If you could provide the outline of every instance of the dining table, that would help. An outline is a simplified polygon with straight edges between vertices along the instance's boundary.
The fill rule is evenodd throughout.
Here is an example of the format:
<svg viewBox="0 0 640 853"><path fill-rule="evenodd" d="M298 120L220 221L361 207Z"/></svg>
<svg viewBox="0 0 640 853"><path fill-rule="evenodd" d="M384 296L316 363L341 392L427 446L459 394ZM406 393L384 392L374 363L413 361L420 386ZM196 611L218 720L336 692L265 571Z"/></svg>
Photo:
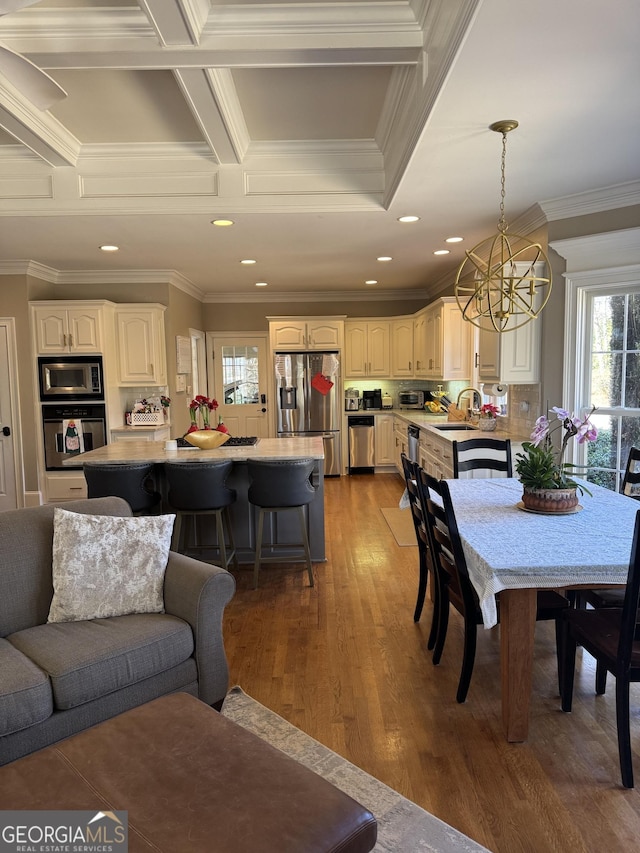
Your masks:
<svg viewBox="0 0 640 853"><path fill-rule="evenodd" d="M527 740L532 683L537 591L541 589L574 589L626 585L636 513L640 510L640 502L592 483L587 482L576 511L560 514L537 513L525 509L521 501L523 486L517 478L447 479L471 583L478 595L484 627L490 629L498 623L496 596L500 598L500 651L502 722L509 743Z"/></svg>

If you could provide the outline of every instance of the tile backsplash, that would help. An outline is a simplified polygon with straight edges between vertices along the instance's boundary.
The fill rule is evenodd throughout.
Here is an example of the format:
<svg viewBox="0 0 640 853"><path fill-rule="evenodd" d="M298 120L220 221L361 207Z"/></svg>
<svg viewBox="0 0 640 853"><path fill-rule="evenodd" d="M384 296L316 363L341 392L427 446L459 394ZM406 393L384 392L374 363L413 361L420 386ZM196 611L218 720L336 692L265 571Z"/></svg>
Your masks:
<svg viewBox="0 0 640 853"><path fill-rule="evenodd" d="M507 400L507 412L502 423L504 427L513 433L527 438L534 428L535 422L543 410L541 402L541 386L537 384L509 385ZM402 380L378 379L380 380L359 380L345 381L345 387L357 387L360 391L380 388L383 394L390 394L393 400L393 405L397 406L398 395L400 391L411 389L430 391L438 391L438 383L430 381L412 379ZM468 382L451 382L440 383L442 389L451 400L455 402L460 391L469 386Z"/></svg>

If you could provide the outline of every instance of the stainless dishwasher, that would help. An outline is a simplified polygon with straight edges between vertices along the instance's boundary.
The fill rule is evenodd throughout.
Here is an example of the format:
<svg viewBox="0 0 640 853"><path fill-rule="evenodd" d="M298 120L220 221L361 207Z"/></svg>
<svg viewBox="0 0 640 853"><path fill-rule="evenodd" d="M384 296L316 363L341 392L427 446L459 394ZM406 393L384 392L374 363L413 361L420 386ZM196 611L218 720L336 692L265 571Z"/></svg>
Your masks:
<svg viewBox="0 0 640 853"><path fill-rule="evenodd" d="M373 473L375 464L374 441L374 416L349 416L348 421L349 459L349 473Z"/></svg>
<svg viewBox="0 0 640 853"><path fill-rule="evenodd" d="M408 457L411 462L418 463L419 459L419 438L420 432L418 427L409 424L408 429Z"/></svg>

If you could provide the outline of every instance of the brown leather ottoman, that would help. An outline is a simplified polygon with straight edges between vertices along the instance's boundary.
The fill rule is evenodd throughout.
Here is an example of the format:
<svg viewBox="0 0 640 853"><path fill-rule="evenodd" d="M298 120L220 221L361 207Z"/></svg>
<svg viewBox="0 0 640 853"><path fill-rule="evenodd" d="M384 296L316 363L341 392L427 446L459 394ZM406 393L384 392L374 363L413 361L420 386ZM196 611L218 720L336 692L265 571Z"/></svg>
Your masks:
<svg viewBox="0 0 640 853"><path fill-rule="evenodd" d="M9 809L127 810L129 825L129 850L169 853L255 853L367 853L375 846L377 831L376 819L360 804L311 771L188 694L173 694L145 704L67 739L0 768L0 808Z"/></svg>

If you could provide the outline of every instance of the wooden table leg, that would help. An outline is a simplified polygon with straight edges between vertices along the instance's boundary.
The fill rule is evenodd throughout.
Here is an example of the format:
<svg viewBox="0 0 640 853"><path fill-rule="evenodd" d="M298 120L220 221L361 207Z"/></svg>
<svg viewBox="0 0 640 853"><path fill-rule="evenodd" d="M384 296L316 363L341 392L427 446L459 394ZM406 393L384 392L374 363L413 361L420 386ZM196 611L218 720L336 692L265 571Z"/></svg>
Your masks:
<svg viewBox="0 0 640 853"><path fill-rule="evenodd" d="M507 589L500 592L501 673L502 709L503 724L508 742L522 742L528 737L529 713L532 679L534 634L537 604L537 591L533 589Z"/></svg>

